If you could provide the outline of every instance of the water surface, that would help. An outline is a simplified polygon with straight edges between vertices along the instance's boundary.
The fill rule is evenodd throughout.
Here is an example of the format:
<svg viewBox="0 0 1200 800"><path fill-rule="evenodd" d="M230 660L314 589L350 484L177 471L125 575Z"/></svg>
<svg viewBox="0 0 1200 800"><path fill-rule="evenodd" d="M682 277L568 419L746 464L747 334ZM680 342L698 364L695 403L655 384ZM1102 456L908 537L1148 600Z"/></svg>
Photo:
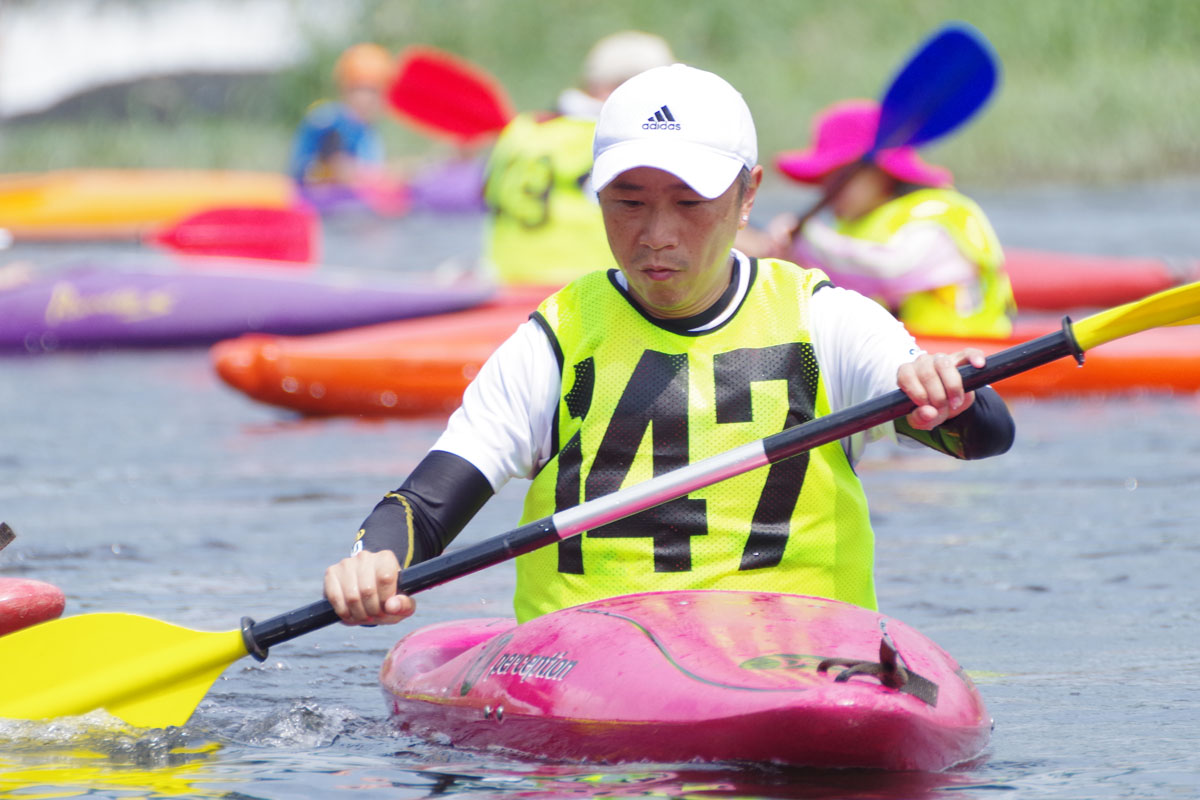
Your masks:
<svg viewBox="0 0 1200 800"><path fill-rule="evenodd" d="M1200 794L1200 617L1195 577L1200 570L1200 398L1139 396L1012 403L1020 434L1011 454L966 465L927 452L881 447L861 467L877 529L880 608L934 638L976 677L997 725L983 757L946 773L902 775L688 765L591 766L537 763L431 745L398 733L389 723L375 676L385 651L406 629L440 620L509 613L512 566L496 567L425 593L416 617L403 628L328 628L276 647L265 664L245 659L228 668L184 728L149 732L117 728L101 717L51 723L0 723L0 797L54 797L415 798L458 793L468 797L1127 798L1191 797ZM200 629L234 629L243 615L264 619L318 598L323 567L346 552L360 521L384 491L395 487L437 436L442 421L306 420L250 401L219 383L203 349L53 354L0 359L0 517L15 528L19 539L0 554L0 574L40 578L64 588L68 614L125 610ZM1064 189L981 197L1005 239L1021 246L1135 254L1198 255L1200 244L1178 208L1194 213L1200 188L1183 185L1088 192ZM425 269L455 256L466 263L477 243L477 220L425 217L384 230L350 219L331 226L330 258L370 269ZM462 536L468 543L515 526L525 485L513 484L492 501Z"/></svg>

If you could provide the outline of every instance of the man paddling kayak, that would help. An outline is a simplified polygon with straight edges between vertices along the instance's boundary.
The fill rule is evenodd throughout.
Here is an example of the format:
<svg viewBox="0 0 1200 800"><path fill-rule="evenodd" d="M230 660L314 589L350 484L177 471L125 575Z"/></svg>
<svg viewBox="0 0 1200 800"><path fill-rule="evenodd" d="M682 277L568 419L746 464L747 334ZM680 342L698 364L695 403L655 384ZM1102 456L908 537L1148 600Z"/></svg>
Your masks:
<svg viewBox="0 0 1200 800"><path fill-rule="evenodd" d="M981 458L1007 451L1015 431L1006 407L991 388L965 394L957 366L985 364L981 350L928 355L884 308L860 294L834 287L822 272L775 259L751 259L732 247L736 233L746 225L761 179L753 120L740 93L716 75L679 64L649 70L625 82L605 102L596 128L594 176L609 242L620 269L590 273L551 296L486 363L442 435L404 484L379 502L359 531L353 554L325 571L325 595L345 623L392 623L413 614L414 601L395 592L400 568L439 554L495 491L514 476L532 479L523 517L528 522L900 387L918 406L907 417L712 486L517 558L516 614L519 621L590 600L646 590L745 589L812 594L874 608L873 539L864 492L853 468L867 443L893 433L959 458Z"/></svg>

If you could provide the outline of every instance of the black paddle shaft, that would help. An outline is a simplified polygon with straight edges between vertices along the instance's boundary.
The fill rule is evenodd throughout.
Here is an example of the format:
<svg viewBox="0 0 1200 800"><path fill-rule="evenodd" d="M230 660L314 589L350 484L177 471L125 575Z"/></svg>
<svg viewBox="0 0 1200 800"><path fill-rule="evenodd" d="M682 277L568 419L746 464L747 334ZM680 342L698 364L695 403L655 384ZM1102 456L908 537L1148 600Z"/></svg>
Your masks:
<svg viewBox="0 0 1200 800"><path fill-rule="evenodd" d="M777 462L830 442L906 415L917 407L904 392L898 389L853 407L794 426L762 440L769 462ZM984 368L965 365L959 368L965 391L971 391L1069 355L1082 365L1083 353L1073 335L1069 317L1064 317L1062 329L1025 342L988 356Z"/></svg>
<svg viewBox="0 0 1200 800"><path fill-rule="evenodd" d="M398 588L401 593L413 594L508 560L559 540L560 536L551 518L545 518L500 535L411 566L403 570ZM333 623L340 619L327 599L323 599L293 611L255 624L250 618L243 619L242 629L248 652L260 660L265 660L269 647Z"/></svg>
<svg viewBox="0 0 1200 800"><path fill-rule="evenodd" d="M551 516L520 527L506 533L411 566L404 570L398 588L401 593L412 594L503 562L562 539ZM915 403L898 389L864 403L797 425L760 440L768 461L773 463L908 414L915 408ZM1062 329L990 355L984 368L966 365L959 368L966 391L973 391L989 384L1069 355L1082 364L1083 354L1072 333L1069 318L1064 317ZM248 652L260 660L265 659L269 647L340 620L328 600L322 600L256 624L248 618L243 620L242 629ZM626 516L645 509L631 505ZM674 498L664 495L660 503Z"/></svg>

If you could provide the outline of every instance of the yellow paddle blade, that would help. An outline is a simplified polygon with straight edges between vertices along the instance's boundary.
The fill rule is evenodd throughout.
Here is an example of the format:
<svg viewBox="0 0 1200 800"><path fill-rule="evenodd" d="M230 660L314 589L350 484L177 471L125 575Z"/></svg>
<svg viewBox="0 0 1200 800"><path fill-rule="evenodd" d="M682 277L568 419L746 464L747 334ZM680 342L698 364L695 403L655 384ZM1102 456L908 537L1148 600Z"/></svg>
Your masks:
<svg viewBox="0 0 1200 800"><path fill-rule="evenodd" d="M137 727L162 727L184 724L212 684L228 665L248 653L240 630L221 633L195 631L146 617L119 613L79 615L51 621L0 637L0 717L30 720L79 715L101 708Z"/></svg>
<svg viewBox="0 0 1200 800"><path fill-rule="evenodd" d="M1079 347L1085 351L1104 343L1135 333L1157 327L1172 325L1195 324L1200 320L1200 282L1195 282L1154 294L1142 299L1095 314L1072 324L1072 330Z"/></svg>

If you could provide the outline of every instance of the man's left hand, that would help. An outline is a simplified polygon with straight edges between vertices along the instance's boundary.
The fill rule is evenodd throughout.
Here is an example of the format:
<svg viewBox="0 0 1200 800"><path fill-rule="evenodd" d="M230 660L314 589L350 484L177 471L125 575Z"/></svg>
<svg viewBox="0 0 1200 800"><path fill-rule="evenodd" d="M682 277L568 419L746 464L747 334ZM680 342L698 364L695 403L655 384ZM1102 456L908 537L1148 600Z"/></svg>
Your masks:
<svg viewBox="0 0 1200 800"><path fill-rule="evenodd" d="M964 392L961 376L957 367L968 363L980 369L985 365L985 354L977 348L967 348L952 354L923 354L913 361L900 366L897 375L898 386L918 407L907 416L907 421L916 430L930 430L968 409L973 404L975 397L974 392Z"/></svg>

